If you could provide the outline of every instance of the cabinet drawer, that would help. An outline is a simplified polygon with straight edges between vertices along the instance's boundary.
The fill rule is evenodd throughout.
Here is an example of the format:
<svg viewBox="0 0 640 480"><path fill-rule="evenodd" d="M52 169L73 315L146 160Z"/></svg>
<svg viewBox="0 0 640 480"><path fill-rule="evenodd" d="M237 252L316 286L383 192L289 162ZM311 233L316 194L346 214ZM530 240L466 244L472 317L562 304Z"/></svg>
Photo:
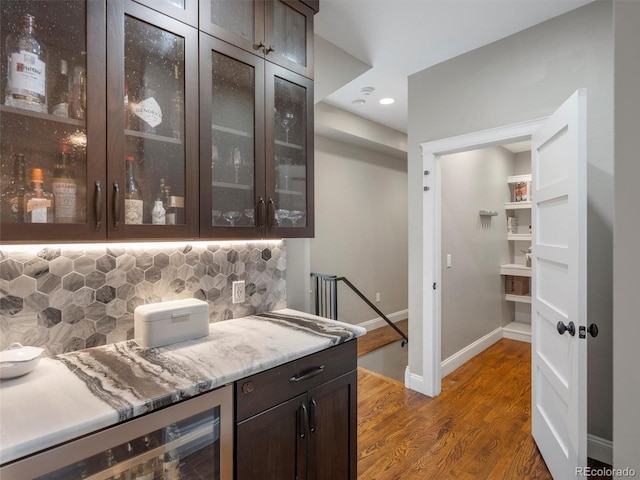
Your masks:
<svg viewBox="0 0 640 480"><path fill-rule="evenodd" d="M352 370L357 367L357 342L353 340L345 343L299 359L246 378L236 382L236 398L237 402L236 421L240 422L256 414Z"/></svg>

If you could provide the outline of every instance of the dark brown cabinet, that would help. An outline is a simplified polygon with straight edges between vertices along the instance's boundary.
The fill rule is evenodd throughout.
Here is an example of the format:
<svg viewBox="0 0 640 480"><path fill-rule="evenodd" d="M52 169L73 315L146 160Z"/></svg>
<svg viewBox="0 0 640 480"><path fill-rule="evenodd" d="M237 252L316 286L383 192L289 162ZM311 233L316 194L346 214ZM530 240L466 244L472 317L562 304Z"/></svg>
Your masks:
<svg viewBox="0 0 640 480"><path fill-rule="evenodd" d="M35 17L35 38L45 47L47 72L46 83L47 105L32 109L8 100L7 54L2 56L0 119L0 243L25 242L41 243L71 241L313 237L313 84L311 77L313 10L298 1L285 0L245 2L180 0L61 0L2 0L0 39L5 45L7 36L19 34L24 15ZM42 169L44 191L49 191L62 148L68 150L74 190L73 215L52 223L27 223L10 205L17 158L24 158L26 177L21 186L28 188L32 168ZM200 32L209 29L215 19L232 30L248 5L253 14L251 25L259 25L263 41L275 44L278 53L249 49L238 39L238 47ZM68 78L68 107L63 112L52 102L66 71ZM216 30L222 40L233 40L223 30Z"/></svg>
<svg viewBox="0 0 640 480"><path fill-rule="evenodd" d="M200 150L202 160L200 174L201 208L200 213L200 231L202 236L220 238L311 237L313 233L313 82L307 78L261 59L256 56L202 32L200 42L200 100Z"/></svg>
<svg viewBox="0 0 640 480"><path fill-rule="evenodd" d="M356 414L357 404L356 341L351 341L253 376L236 383L237 415L236 440L236 478L240 480L260 478L266 480L306 479L311 480L339 480L356 479Z"/></svg>
<svg viewBox="0 0 640 480"><path fill-rule="evenodd" d="M215 37L219 38L258 56L309 78L313 78L313 16L315 11L307 5L297 0L250 0L239 2L231 2L227 0L202 0L200 4L200 29Z"/></svg>

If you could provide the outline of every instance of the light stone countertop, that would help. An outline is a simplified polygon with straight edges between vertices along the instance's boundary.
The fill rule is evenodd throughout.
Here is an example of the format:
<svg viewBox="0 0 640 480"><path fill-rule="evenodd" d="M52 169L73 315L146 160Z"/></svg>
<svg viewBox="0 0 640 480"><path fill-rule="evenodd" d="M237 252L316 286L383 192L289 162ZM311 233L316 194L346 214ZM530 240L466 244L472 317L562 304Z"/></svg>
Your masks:
<svg viewBox="0 0 640 480"><path fill-rule="evenodd" d="M61 443L230 383L253 374L351 340L366 333L364 328L319 317L290 309L277 311L209 324L209 336L157 348L142 348L133 340L69 353L42 359L36 369L25 376L0 381L0 465Z"/></svg>

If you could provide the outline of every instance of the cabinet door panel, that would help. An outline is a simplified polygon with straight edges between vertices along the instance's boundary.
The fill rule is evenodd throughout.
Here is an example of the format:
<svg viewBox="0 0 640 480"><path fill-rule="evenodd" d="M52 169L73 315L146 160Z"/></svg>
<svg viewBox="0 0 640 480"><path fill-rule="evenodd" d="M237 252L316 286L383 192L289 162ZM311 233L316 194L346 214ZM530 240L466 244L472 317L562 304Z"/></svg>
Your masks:
<svg viewBox="0 0 640 480"><path fill-rule="evenodd" d="M270 61L309 78L313 78L313 10L301 2L293 0L272 0L266 3L265 22L265 33L266 59Z"/></svg>
<svg viewBox="0 0 640 480"><path fill-rule="evenodd" d="M189 238L197 235L197 93L197 78L184 73L197 70L197 33L195 29L131 2L125 3L122 11L118 2L109 3L109 40L113 46L109 49L108 110L110 201L110 237L131 239L154 238ZM133 161L124 161L129 156Z"/></svg>
<svg viewBox="0 0 640 480"><path fill-rule="evenodd" d="M201 148L201 236L232 238L249 238L259 236L264 232L264 207L259 206L264 197L264 102L262 92L264 88L264 62L256 57L205 34L201 34Z"/></svg>
<svg viewBox="0 0 640 480"><path fill-rule="evenodd" d="M198 26L198 0L133 0L144 5L190 25L196 27Z"/></svg>
<svg viewBox="0 0 640 480"><path fill-rule="evenodd" d="M356 479L357 418L357 373L353 371L309 392L309 420L310 428L308 457L309 459L308 480L343 480Z"/></svg>
<svg viewBox="0 0 640 480"><path fill-rule="evenodd" d="M0 156L2 160L0 167L0 241L56 241L106 238L101 209L105 199L102 187L105 181L104 88L104 70L105 9L100 3L81 0L68 0L55 2L23 1L3 1L0 22L0 36L4 47L11 49L12 39L18 39L25 27L24 19L32 17L35 25L29 35L31 48L25 49L23 40L20 47L2 57L2 78L0 88L3 93L0 109ZM31 177L32 169L42 169L43 183L36 182L44 192L56 193L52 203L42 209L53 213L49 217L32 214L35 202L27 202L25 195L32 189ZM7 75L8 57L15 59L17 65L32 59L38 71L28 78L26 74ZM16 178L14 163L24 163L24 178ZM49 223L29 223L45 219ZM64 168L58 167L64 161Z"/></svg>
<svg viewBox="0 0 640 480"><path fill-rule="evenodd" d="M307 423L304 413L306 409L306 395L301 395L292 399L242 422L237 425L236 464L237 480L302 480L306 478L307 436Z"/></svg>
<svg viewBox="0 0 640 480"><path fill-rule="evenodd" d="M304 237L312 237L314 229L313 208L313 81L267 62L267 112L272 115L267 119L267 186L268 218L267 223L269 235L281 238Z"/></svg>
<svg viewBox="0 0 640 480"><path fill-rule="evenodd" d="M260 56L264 55L263 50L260 46L264 39L264 0L202 0L200 4L200 29L215 37L226 41L245 50Z"/></svg>

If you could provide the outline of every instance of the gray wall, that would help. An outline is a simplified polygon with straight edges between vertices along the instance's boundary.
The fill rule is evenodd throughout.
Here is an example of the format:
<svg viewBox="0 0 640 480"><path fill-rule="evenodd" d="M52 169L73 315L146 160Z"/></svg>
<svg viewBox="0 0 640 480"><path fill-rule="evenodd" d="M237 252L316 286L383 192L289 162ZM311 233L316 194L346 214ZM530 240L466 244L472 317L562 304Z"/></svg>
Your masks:
<svg viewBox="0 0 640 480"><path fill-rule="evenodd" d="M422 308L420 304L422 270L422 165L419 145L424 142L511 124L548 116L578 88L586 88L588 92L588 320L599 323L601 333L598 338L589 341L589 433L605 439L612 439L612 266L613 190L613 57L612 3L608 1L598 1L489 45L409 76L409 215L411 220L409 227L410 280L409 301L410 333L414 340L410 343L409 361L411 372L421 375L422 349L418 339L422 337Z"/></svg>
<svg viewBox="0 0 640 480"><path fill-rule="evenodd" d="M614 226L614 374L614 466L621 468L629 467L640 473L640 417L637 412L640 401L640 383L638 379L640 324L638 313L638 272L640 268L638 249L640 234L637 194L640 175L640 164L638 156L640 97L638 93L638 79L640 75L640 55L638 47L640 43L640 2L616 1L615 6L615 159L615 206L616 216Z"/></svg>
<svg viewBox="0 0 640 480"><path fill-rule="evenodd" d="M315 213L316 237L310 241L310 263L312 272L345 276L373 301L377 292L381 292L381 302L376 305L386 314L405 311L407 307L407 183L406 162L384 154L320 136L315 137ZM339 290L339 319L351 323L361 323L378 317L375 313L342 284Z"/></svg>
<svg viewBox="0 0 640 480"><path fill-rule="evenodd" d="M514 305L508 305L503 297L502 278L499 274L499 265L509 263L509 247L506 237L506 219L504 204L510 197L506 177L513 174L514 164L514 154L503 148L498 147L449 155L441 157L442 227L441 235L442 273L441 303L442 307L441 349L443 361L480 338L511 321ZM498 211L499 215L494 217L479 217L479 209ZM452 254L452 268L446 268L446 254Z"/></svg>

